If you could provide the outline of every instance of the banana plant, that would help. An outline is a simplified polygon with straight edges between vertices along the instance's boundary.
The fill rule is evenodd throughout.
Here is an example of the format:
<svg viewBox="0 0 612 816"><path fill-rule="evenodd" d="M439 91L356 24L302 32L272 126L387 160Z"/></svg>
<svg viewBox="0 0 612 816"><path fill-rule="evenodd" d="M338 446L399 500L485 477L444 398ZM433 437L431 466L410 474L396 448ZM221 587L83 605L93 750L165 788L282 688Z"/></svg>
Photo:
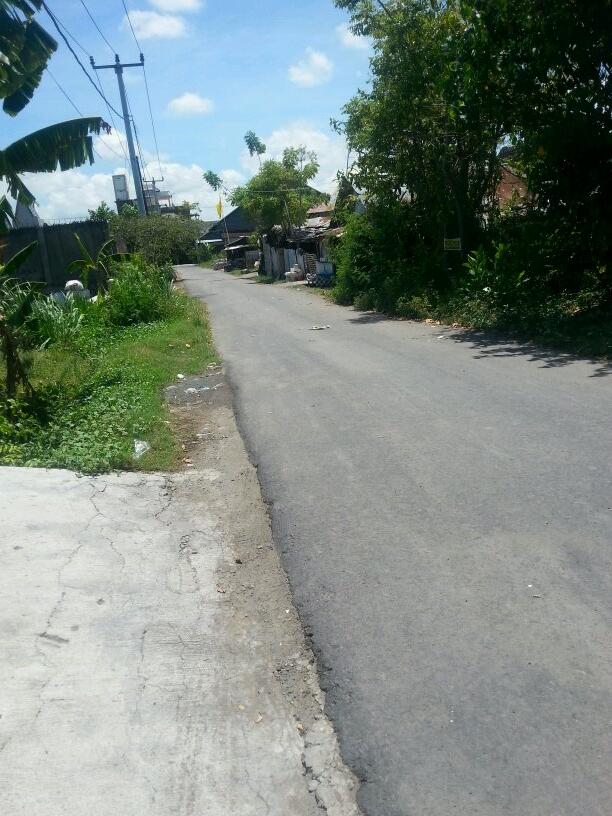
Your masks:
<svg viewBox="0 0 612 816"><path fill-rule="evenodd" d="M50 58L57 49L57 42L34 18L43 8L49 13L43 0L0 0L0 96L4 113L13 117L20 113L29 103L39 85ZM34 201L34 197L21 178L21 174L73 169L87 163L93 163L93 135L98 135L102 131L109 132L110 128L101 117L84 117L48 126L25 136L0 150L0 181L5 181L10 195L28 205Z"/></svg>
<svg viewBox="0 0 612 816"><path fill-rule="evenodd" d="M90 253L78 234L73 233L81 251L82 257L71 262L68 268L68 272L78 274L84 285L89 286L91 274L95 273L98 291L103 292L107 291L111 272L113 265L120 261L129 259L130 255L111 252L110 248L115 245L113 240L109 240L101 246L95 258Z"/></svg>
<svg viewBox="0 0 612 816"><path fill-rule="evenodd" d="M23 339L23 330L31 311L37 293L31 284L18 281L11 277L25 261L38 245L34 242L17 253L5 264L0 266L0 348L4 359L6 375L5 377L7 398L11 399L16 396L17 388L21 384L27 393L32 394L32 388L28 378L26 369L21 358L20 350Z"/></svg>
<svg viewBox="0 0 612 816"><path fill-rule="evenodd" d="M36 13L41 10L42 0L0 0L0 97L3 101L3 111L12 116L18 114L30 101L42 78L43 73L49 60L57 48L57 42L35 19Z"/></svg>
<svg viewBox="0 0 612 816"><path fill-rule="evenodd" d="M14 216L14 212L8 199L4 194L0 199L0 236L6 235L9 229L13 226Z"/></svg>

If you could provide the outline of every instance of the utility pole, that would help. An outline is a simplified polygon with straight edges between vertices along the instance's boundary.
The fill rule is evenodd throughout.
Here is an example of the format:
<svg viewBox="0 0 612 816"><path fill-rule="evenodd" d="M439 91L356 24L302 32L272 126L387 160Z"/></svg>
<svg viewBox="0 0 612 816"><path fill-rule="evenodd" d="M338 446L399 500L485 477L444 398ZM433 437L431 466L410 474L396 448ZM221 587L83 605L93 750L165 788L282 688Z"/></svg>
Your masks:
<svg viewBox="0 0 612 816"><path fill-rule="evenodd" d="M140 62L122 64L120 60L119 55L115 55L115 63L108 65L96 65L94 61L93 57L89 57L93 70L113 69L117 77L121 102L123 117L134 184L138 206L141 215L146 215L147 211L146 206L141 173L137 156L135 150L124 82L123 77L123 69L131 67L142 67L144 64L144 57L142 53L140 55Z"/></svg>

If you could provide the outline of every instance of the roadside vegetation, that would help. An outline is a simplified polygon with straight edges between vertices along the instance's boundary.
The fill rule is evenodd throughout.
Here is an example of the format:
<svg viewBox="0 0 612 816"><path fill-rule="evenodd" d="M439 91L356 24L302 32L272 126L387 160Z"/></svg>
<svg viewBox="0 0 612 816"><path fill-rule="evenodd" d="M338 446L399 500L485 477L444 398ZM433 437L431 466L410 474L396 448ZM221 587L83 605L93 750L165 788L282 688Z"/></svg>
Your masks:
<svg viewBox="0 0 612 816"><path fill-rule="evenodd" d="M200 305L173 289L171 267L151 265L137 255L114 264L107 292L100 294L95 302L69 295L63 303L44 296L28 286L4 277L3 312L22 376L9 385L6 348L3 352L4 372L0 379L0 464L68 468L90 473L119 469L170 469L180 461L181 451L163 396L163 387L175 380L178 374L198 373L216 359L205 314ZM135 442L145 442L151 448L139 459L135 458Z"/></svg>
<svg viewBox="0 0 612 816"><path fill-rule="evenodd" d="M433 318L483 329L499 328L588 354L612 354L612 173L612 107L611 103L612 5L599 2L581 2L578 18L575 3L562 1L544 9L539 0L503 3L492 0L405 0L395 3L372 3L367 0L335 0L350 12L354 32L372 38L372 85L349 101L337 129L345 134L354 162L346 180L367 199L365 215L344 211L345 234L337 249L336 301L412 318ZM500 197L499 182L507 170L524 183L524 195Z"/></svg>
<svg viewBox="0 0 612 816"><path fill-rule="evenodd" d="M193 263L209 260L210 252L206 246L200 244L196 249L196 242L202 232L203 226L201 221L186 214L169 217L160 214L152 213L143 218L132 204L123 205L120 215L114 211L103 201L96 209L88 211L90 220L107 223L109 237L118 247L122 247L123 251L137 253L146 261L153 264L170 264Z"/></svg>
<svg viewBox="0 0 612 816"><path fill-rule="evenodd" d="M266 154L267 147L252 131L248 131L244 138L249 154L258 157L260 169L247 183L232 190L228 189L219 175L209 169L204 175L204 179L213 190L225 192L233 206L242 208L255 223L260 233L270 233L276 226L289 233L293 227L303 224L310 206L321 202L322 194L312 187L311 183L319 171L319 163L316 153L309 151L303 146L285 148L280 160L261 158Z"/></svg>

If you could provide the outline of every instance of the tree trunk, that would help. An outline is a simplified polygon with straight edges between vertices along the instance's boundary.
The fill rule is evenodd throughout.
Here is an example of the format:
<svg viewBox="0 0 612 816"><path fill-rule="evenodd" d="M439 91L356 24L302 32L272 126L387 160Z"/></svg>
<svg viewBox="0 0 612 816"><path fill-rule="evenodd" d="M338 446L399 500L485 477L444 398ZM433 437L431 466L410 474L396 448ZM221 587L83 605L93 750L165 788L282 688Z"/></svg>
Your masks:
<svg viewBox="0 0 612 816"><path fill-rule="evenodd" d="M16 341L8 325L0 314L0 338L2 341L2 349L5 360L6 374L6 389L8 398L12 399L16 396L18 383L22 383L27 392L31 393L32 389L21 361L19 355Z"/></svg>

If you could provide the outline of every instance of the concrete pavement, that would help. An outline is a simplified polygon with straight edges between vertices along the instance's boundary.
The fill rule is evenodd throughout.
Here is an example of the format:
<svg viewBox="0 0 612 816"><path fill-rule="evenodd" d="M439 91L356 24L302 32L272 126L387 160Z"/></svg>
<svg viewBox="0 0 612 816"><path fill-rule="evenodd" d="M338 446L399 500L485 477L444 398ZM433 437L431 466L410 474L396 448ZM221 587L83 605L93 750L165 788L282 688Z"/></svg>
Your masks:
<svg viewBox="0 0 612 816"><path fill-rule="evenodd" d="M0 812L9 816L276 816L355 815L354 781L342 766L333 730L322 712L322 696L274 548L255 472L249 464L229 406L199 406L197 396L181 409L201 419L196 429L207 441L189 451L195 467L191 473L168 475L125 474L81 478L70 472L0 468Z"/></svg>
<svg viewBox="0 0 612 816"><path fill-rule="evenodd" d="M345 759L362 781L360 800L368 816L585 816L612 814L611 746L612 698L612 422L611 366L574 360L569 356L442 327L398 321L335 306L306 291L259 284L195 267L182 268L188 290L208 303L217 342L237 391L238 418L271 508L274 536L290 578L294 597L318 657L328 710L338 730Z"/></svg>

